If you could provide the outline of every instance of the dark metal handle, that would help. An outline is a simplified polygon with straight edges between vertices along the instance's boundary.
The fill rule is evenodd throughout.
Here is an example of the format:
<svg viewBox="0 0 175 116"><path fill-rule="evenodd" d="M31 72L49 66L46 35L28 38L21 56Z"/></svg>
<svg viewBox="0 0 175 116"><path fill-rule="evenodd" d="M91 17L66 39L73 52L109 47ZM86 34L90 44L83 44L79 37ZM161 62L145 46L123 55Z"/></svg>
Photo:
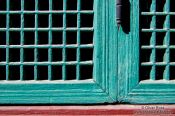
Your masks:
<svg viewBox="0 0 175 116"><path fill-rule="evenodd" d="M122 0L116 0L116 21L118 26L120 26L120 25L122 21L122 12L121 14L122 8Z"/></svg>

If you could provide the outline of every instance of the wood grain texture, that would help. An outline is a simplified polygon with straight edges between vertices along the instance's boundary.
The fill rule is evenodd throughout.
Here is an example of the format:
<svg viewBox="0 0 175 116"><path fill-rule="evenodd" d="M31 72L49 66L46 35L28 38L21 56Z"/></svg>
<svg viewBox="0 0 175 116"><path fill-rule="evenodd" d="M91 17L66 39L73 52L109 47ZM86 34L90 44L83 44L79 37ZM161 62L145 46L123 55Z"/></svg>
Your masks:
<svg viewBox="0 0 175 116"><path fill-rule="evenodd" d="M140 28L138 28L142 25L138 22L140 22L140 10L139 1L141 0L125 0L128 1L131 7L130 10L130 20L130 30L128 34L124 30L125 26L122 26L118 32L118 68L118 86L119 84L118 91L119 99L118 99L120 103L124 103L143 104L154 104L152 103L159 104L163 104L167 103L170 104L175 103L175 90L174 81L167 81L165 80L161 81L157 81L157 82L153 79L149 81L143 82L139 82L139 78L141 78L139 73L140 64L139 59L140 61L140 50L139 52L141 39L140 36ZM153 7L157 4L155 3L154 2Z"/></svg>
<svg viewBox="0 0 175 116"><path fill-rule="evenodd" d="M116 53L117 41L116 43L117 38L114 36L116 31L115 24L115 18L113 14L115 14L115 6L114 4L111 10L111 4L113 4L113 0L94 0L94 29L93 27L94 33L94 52L93 59L94 69L93 79L89 80L79 81L80 80L72 81L37 81L37 75L35 81L27 82L13 81L15 82L5 81L0 82L0 104L80 104L107 103L111 103L116 102L117 84L116 85L117 76L116 78L117 72L117 62L116 57L117 51ZM38 73L35 71L35 76ZM36 1L36 5L38 4L37 0ZM112 24L111 22L112 19Z"/></svg>

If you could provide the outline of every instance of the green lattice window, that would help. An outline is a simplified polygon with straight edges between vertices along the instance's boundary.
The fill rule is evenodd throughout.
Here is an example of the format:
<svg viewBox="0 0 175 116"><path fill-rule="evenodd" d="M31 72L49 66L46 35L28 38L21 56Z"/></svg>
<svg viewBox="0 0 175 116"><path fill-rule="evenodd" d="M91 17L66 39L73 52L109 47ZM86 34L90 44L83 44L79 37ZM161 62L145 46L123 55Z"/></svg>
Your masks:
<svg viewBox="0 0 175 116"><path fill-rule="evenodd" d="M1 24L0 29L1 41L0 45L1 57L1 64L2 75L1 80L77 80L92 79L93 67L93 29L93 18L94 14L93 7L93 0L87 2L85 1L67 0L69 1L57 0L45 0L47 1L40 0L36 1L18 0L2 0L1 3L0 12Z"/></svg>
<svg viewBox="0 0 175 116"><path fill-rule="evenodd" d="M119 40L120 44L126 44L125 48L119 48L119 54L122 54L122 56L119 55L119 72L118 76L120 81L118 86L126 88L123 92L123 88L119 88L120 94L119 100L132 103L144 103L148 104L153 103L174 103L175 93L174 95L175 89L175 78L174 55L175 46L174 48L175 32L174 19L175 15L175 11L174 0L133 0L131 3L131 7L130 18L131 16L130 25L130 33L123 34L121 31L119 34Z"/></svg>
<svg viewBox="0 0 175 116"><path fill-rule="evenodd" d="M141 3L141 19L140 24L145 24L140 27L141 29L141 68L142 74L141 76L144 81L144 79L159 80L174 80L174 69L175 71L174 62L174 44L175 34L174 30L175 26L174 27L173 17L175 17L174 11L175 13L175 7L173 7L174 1L170 0L155 0L147 2L146 3L146 4ZM144 73L145 69L147 71Z"/></svg>
<svg viewBox="0 0 175 116"><path fill-rule="evenodd" d="M63 103L61 104L74 103L84 104L95 103L128 102L131 103L174 103L175 99L174 73L175 67L175 59L174 61L175 47L174 39L175 37L175 22L174 24L175 13L174 0L142 0L124 1L122 8L122 21L121 26L117 28L116 23L116 1L112 0L57 0L26 0L0 0L0 78L0 104L10 104L14 103L23 104L53 104Z"/></svg>
<svg viewBox="0 0 175 116"><path fill-rule="evenodd" d="M115 100L110 97L111 91L110 87L114 87L113 84L107 84L107 82L114 78L107 78L109 74L106 70L109 64L107 52L109 44L106 34L108 29L104 29L107 27L107 8L105 0L0 0L0 93L0 103L68 103L93 103L114 102ZM115 95L113 91L112 95Z"/></svg>

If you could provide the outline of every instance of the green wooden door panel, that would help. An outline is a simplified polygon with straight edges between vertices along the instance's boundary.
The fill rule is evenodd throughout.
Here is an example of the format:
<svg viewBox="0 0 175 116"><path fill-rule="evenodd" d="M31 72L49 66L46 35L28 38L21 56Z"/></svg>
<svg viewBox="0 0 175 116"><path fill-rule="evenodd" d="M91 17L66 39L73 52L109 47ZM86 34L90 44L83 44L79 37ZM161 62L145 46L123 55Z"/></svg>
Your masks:
<svg viewBox="0 0 175 116"><path fill-rule="evenodd" d="M173 44L170 40L174 37L169 35L174 33L171 25L173 24L172 21L173 11L170 10L170 4L172 4L172 0L167 0L163 1L155 0L148 1L138 0L133 0L129 2L131 6L130 17L130 22L131 26L130 29L130 33L125 33L121 28L118 32L118 46L123 45L126 47L119 47L119 53L118 57L119 69L118 73L119 83L119 95L118 97L120 102L139 103L147 104L158 103L175 103L175 84L173 78L174 78L173 74L173 70L169 70L173 67L172 55L170 55L173 50Z"/></svg>
<svg viewBox="0 0 175 116"><path fill-rule="evenodd" d="M36 13L28 11L30 8L26 10L25 4L26 0L20 0L20 5L22 12L18 12L19 9L15 9L11 10L10 1L6 0L7 1L6 6L8 7L4 10L0 9L0 15L1 17L4 13L7 20L5 27L0 27L0 32L6 31L6 40L5 45L0 45L0 49L5 49L6 57L4 62L4 60L0 62L0 66L6 68L2 71L6 71L5 79L1 79L0 84L0 104L79 104L102 103L109 103L116 102L117 96L117 62L116 58L117 44L117 40L115 37L116 32L115 21L115 5L113 0L105 1L107 0L94 0L94 5L93 11L86 10L79 10L81 9L80 5L83 0L78 0L77 5L78 10L72 10L73 6L72 7L64 5L70 0L63 0L63 10L59 10L57 9L52 11L55 7L51 5L54 0L49 0L49 8L50 14L46 9L42 9L42 4L38 3L38 0L33 1L35 4L34 9ZM83 80L80 74L81 66L93 66L93 75L91 78ZM81 43L81 36L80 32L91 32L94 31L93 39L93 43L85 45ZM88 61L81 61L80 56L82 55L80 50L84 48L87 49L93 49L93 58ZM34 66L34 80L24 80L24 66ZM94 14L93 23L93 28L86 27L86 24L82 27L83 14ZM56 48L63 49L62 53L63 57L62 61L52 62L52 55L54 55L51 48ZM52 66L58 66L62 66L62 78L59 80L54 80L51 75L52 75ZM61 28L53 27L54 21L52 20L54 13L62 14L63 18L63 24ZM35 39L34 44L30 45L25 45L25 31L33 31L36 33L34 35ZM70 81L66 75L68 75L65 69L67 65L76 66L76 78ZM77 33L77 44L67 45L66 37L69 31ZM34 62L28 62L24 61L24 53L26 49L33 49L35 54L34 55ZM26 28L24 24L25 24L25 14L30 14L34 16L35 22L34 27ZM39 36L39 31L43 32L48 32L49 39L47 45L39 45L38 46L39 42L44 42L44 40L38 42ZM57 46L52 44L54 40L53 31L58 34L58 32L63 32L63 43ZM12 39L9 33L11 32L15 32L18 31L20 35L20 44L14 45L16 44L9 45ZM43 48L48 50L48 63L42 59L42 63L38 58L39 54L38 48ZM12 19L11 14L15 15L19 14L21 22L19 27L11 28L11 23L9 23ZM9 55L12 49L19 49L20 53L19 62L13 62L13 58L11 62ZM48 74L41 76L46 76L46 79L42 80L39 79L37 66L41 66L39 65L47 67ZM75 61L67 61L66 50L70 49L76 48L76 56ZM46 23L39 22L37 20L40 16L40 14L44 14L48 15L48 28L44 27ZM19 70L16 71L21 73L19 74L16 74L12 71L15 76L20 75L20 79L17 79L9 72L11 66L19 66ZM68 14L77 16L77 26L72 26L75 24L69 24L69 21L66 23L70 15ZM32 72L32 70L29 70L28 71L28 75L30 71ZM1 76L4 72L0 72ZM11 78L15 78L15 80L11 80ZM44 69L42 73L45 74ZM84 76L88 75L88 73ZM8 76L12 75L12 77ZM29 77L30 79L33 77Z"/></svg>

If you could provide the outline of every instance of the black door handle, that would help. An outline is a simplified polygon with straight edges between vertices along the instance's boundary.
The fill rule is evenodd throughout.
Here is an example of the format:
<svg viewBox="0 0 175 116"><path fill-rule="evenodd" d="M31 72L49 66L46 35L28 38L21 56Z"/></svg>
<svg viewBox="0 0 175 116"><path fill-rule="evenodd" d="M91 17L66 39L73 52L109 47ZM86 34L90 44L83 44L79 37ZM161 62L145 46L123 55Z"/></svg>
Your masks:
<svg viewBox="0 0 175 116"><path fill-rule="evenodd" d="M122 12L121 14L122 10L122 0L116 0L116 20L118 27L121 25L122 21Z"/></svg>

